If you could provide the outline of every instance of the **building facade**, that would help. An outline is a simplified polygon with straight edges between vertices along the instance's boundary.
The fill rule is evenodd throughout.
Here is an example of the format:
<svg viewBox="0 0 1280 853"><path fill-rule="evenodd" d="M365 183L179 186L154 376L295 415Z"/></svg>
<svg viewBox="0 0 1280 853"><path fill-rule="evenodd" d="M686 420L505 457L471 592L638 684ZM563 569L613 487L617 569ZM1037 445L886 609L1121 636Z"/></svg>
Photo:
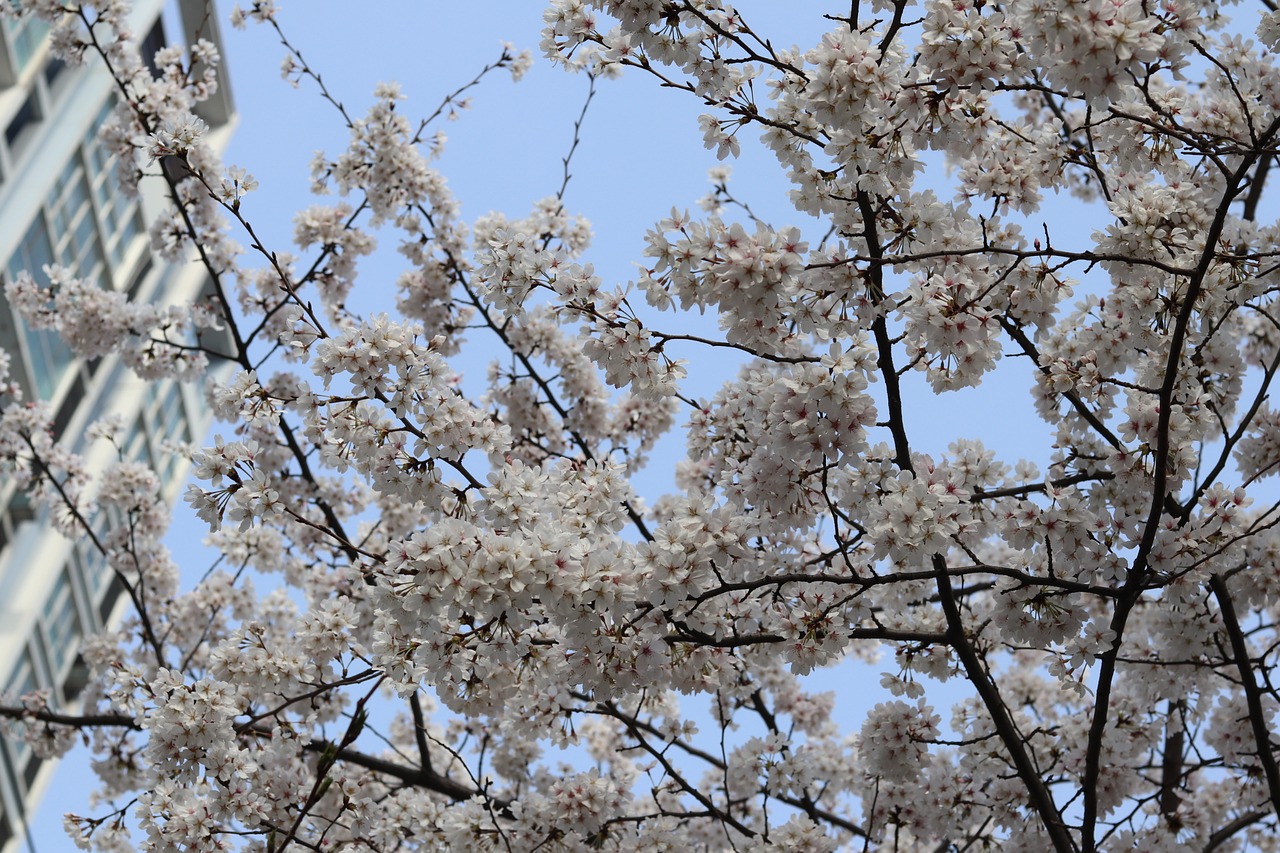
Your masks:
<svg viewBox="0 0 1280 853"><path fill-rule="evenodd" d="M159 186L135 199L123 194L115 180L113 154L97 140L97 131L115 104L114 83L100 61L71 68L50 55L46 25L32 18L0 24L0 273L6 280L26 269L38 277L44 264L58 264L134 298L166 303L198 296L209 280L199 266L166 264L152 252L146 226L164 205ZM47 689L55 706L74 710L88 674L78 652L81 638L113 623L125 605L122 586L87 542L71 542L54 532L13 483L0 479L0 693L6 701L35 689ZM165 450L167 442L199 440L210 419L197 388L169 381L142 383L112 356L88 361L76 359L53 333L28 328L0 297L0 346L11 354L11 376L23 386L25 396L51 403L58 437L89 458L91 466L104 466L119 455L150 464L162 480L166 498L172 501L180 490L187 467L179 455ZM28 839L28 816L49 783L53 768L22 742L0 737L0 853L13 853ZM188 42L197 34L221 46L210 0L136 0L130 28L141 37L144 57L170 42ZM223 147L235 121L230 92L224 77L217 95L200 107L214 147ZM102 416L120 415L127 427L119 449L86 439L86 427Z"/></svg>

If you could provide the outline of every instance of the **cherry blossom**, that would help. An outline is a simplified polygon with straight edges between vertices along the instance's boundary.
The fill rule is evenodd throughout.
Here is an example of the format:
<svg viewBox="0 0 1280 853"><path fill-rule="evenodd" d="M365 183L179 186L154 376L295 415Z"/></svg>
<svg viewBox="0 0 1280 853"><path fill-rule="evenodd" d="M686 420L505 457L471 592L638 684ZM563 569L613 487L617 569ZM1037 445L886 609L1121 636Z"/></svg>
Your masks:
<svg viewBox="0 0 1280 853"><path fill-rule="evenodd" d="M1279 850L1278 661L1280 417L1269 399L1280 362L1276 223L1266 186L1280 138L1279 18L1271 6L1191 0L879 0L829 5L821 36L787 47L723 0L551 0L543 11L543 59L588 79L592 99L625 74L692 102L713 188L696 207L683 197L640 238L634 281L611 281L567 192L573 151L592 142L586 113L574 127L563 185L528 206L465 218L443 172L439 123L481 103L496 70L519 82L534 59L507 44L432 114L396 83L380 83L362 116L327 98L348 143L310 162L314 202L294 218L293 246L264 246L254 226L256 178L219 161L193 108L217 89L218 55L208 42L159 52L154 76L136 53L125 4L40 1L3 11L47 19L59 57L107 65L122 102L102 132L127 192L152 184L169 202L149 234L160 258L202 264L212 289L198 305L154 305L54 267L14 277L5 294L28 328L59 333L80 359L115 356L145 382L204 380L222 434L190 454L195 480L185 495L222 557L216 569L185 576L161 541L168 523L155 474L118 448L122 424L104 420L75 445L57 439L54 413L0 365L0 463L54 528L84 543L124 590L131 612L81 649L91 677L75 706L58 706L46 691L0 698L8 730L48 757L88 743L100 789L66 824L86 850L945 850ZM758 144L790 185L787 220L770 221L740 195L729 164ZM357 312L349 295L379 246L400 252L394 314ZM289 9L253 1L230 17L280 34L289 82L328 91L287 35ZM982 396L997 426L921 414L920 394L945 406L1017 382L1019 394ZM1021 458L1010 433L1036 418L1049 432L1037 458ZM645 465L667 469L667 494L641 487ZM830 692L815 674L860 677ZM1087 210L1084 228L1057 210ZM462 369L479 351L489 370Z"/></svg>

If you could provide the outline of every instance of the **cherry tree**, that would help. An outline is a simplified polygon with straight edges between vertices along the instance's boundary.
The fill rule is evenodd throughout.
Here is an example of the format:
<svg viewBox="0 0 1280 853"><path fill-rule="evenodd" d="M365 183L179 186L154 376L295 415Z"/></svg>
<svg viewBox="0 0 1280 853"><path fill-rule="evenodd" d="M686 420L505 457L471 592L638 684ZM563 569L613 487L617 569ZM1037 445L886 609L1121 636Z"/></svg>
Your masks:
<svg viewBox="0 0 1280 853"><path fill-rule="evenodd" d="M101 790L67 829L85 850L279 850L1218 851L1280 849L1276 714L1280 706L1280 500L1267 478L1280 469L1280 414L1268 401L1280 360L1280 233L1263 191L1280 143L1280 14L1271 0L866 0L829 4L818 43L784 48L722 0L552 0L540 52L607 98L610 77L633 74L701 105L704 144L721 160L763 143L791 184L793 223L759 220L716 173L718 204L692 214L679 205L649 231L637 281L604 281L593 269L589 226L556 194L530 211L463 220L435 161L435 115L411 118L396 85L382 85L368 115L352 116L330 99L351 141L311 165L318 205L297 214L295 248L264 246L253 226L253 177L218 163L191 108L217 84L210 45L160 52L155 76L136 54L122 1L23 0L24 13L46 17L64 59L107 64L121 102L104 136L120 153L122 183L164 182L173 208L151 231L156 251L206 268L214 295L191 310L142 305L52 269L48 288L22 276L6 292L30 325L55 329L82 358L116 351L141 377L198 379L210 364L230 365L206 391L227 437L192 452L197 482L186 495L231 568L185 585L167 550L156 475L125 461L96 477L50 437L50 413L10 385L0 424L0 456L67 536L92 537L135 605L127 621L83 649L93 674L81 709L51 707L40 694L8 698L9 725L47 755L88 742ZM937 396L979 386L1014 362L1033 366L1028 413L1049 425L1053 448L1037 464L984 445L959 422L946 453L922 453L903 389L917 374ZM399 244L398 316L360 316L345 301L376 236ZM805 676L850 658L878 663L884 699L859 721ZM270 0L256 0L231 20L279 30L291 79L329 95ZM472 346L502 353L480 391L459 380L458 359ZM1085 238L1053 221L1052 200L1070 195L1090 205L1093 229ZM672 493L640 496L631 481L646 463L672 467ZM532 59L508 49L481 71L521 75ZM673 430L687 435L687 456L672 464L654 445ZM703 375L712 347L740 357L729 376Z"/></svg>

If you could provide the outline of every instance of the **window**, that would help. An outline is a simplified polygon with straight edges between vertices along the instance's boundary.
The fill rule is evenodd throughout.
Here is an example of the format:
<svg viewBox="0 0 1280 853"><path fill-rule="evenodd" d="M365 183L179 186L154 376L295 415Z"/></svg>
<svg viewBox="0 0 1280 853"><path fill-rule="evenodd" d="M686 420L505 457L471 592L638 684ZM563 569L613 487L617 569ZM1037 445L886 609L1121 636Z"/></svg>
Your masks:
<svg viewBox="0 0 1280 853"><path fill-rule="evenodd" d="M171 383L162 403L163 433L167 439L183 442L188 442L192 440L189 425L184 412L181 394L181 386L176 382Z"/></svg>
<svg viewBox="0 0 1280 853"><path fill-rule="evenodd" d="M51 668L56 678L75 654L82 632L69 579L64 568L60 571L56 585L45 607L45 629L48 645L48 656Z"/></svg>
<svg viewBox="0 0 1280 853"><path fill-rule="evenodd" d="M111 114L112 105L109 100L100 111L84 140L85 162L93 197L101 224L107 254L114 268L121 263L129 246L143 231L141 216L136 200L128 197L120 190L116 174L119 160L115 152L109 150L98 138L99 131Z"/></svg>
<svg viewBox="0 0 1280 853"><path fill-rule="evenodd" d="M27 15L17 18L6 18L4 26L13 49L12 55L15 74L21 74L30 62L50 29L48 23L31 15ZM22 3L13 3L16 7L21 8Z"/></svg>
<svg viewBox="0 0 1280 853"><path fill-rule="evenodd" d="M159 77L159 71L155 61L155 54L166 46L167 42L165 38L162 19L158 17L151 29L139 44L139 48L142 60L151 73L153 77Z"/></svg>
<svg viewBox="0 0 1280 853"><path fill-rule="evenodd" d="M32 330L15 313L14 320L25 343L35 392L42 399L51 399L63 378L74 363L74 355L53 330ZM11 279L23 271L29 271L38 283L49 284L41 268L56 261L47 226L42 216L38 214L10 261L7 272Z"/></svg>
<svg viewBox="0 0 1280 853"><path fill-rule="evenodd" d="M221 323L216 327L199 330L198 335L200 344L212 353L218 353L230 359L237 350L230 323ZM199 298L201 302L217 305L219 301L216 295L217 291L213 278L206 274Z"/></svg>
<svg viewBox="0 0 1280 853"><path fill-rule="evenodd" d="M89 194L89 185L78 157L73 157L59 176L49 197L48 208L50 228L55 244L55 255L61 265L71 269L76 277L104 283L105 261Z"/></svg>
<svg viewBox="0 0 1280 853"><path fill-rule="evenodd" d="M52 433L55 440L60 439L65 433L77 411L85 401L85 383L84 376L80 371L76 371L74 379L57 409L52 424Z"/></svg>
<svg viewBox="0 0 1280 853"><path fill-rule="evenodd" d="M52 88L61 75L68 67L65 61L55 56L51 56L45 65L43 73L47 86Z"/></svg>
<svg viewBox="0 0 1280 853"><path fill-rule="evenodd" d="M111 113L111 103L107 101L99 111L82 144L60 172L50 192L43 212L37 215L7 266L10 279L27 270L40 284L49 284L41 269L48 263L69 268L75 276L97 282L101 286L110 286L115 269L126 260L129 247L142 237L144 230L137 201L120 191L116 178L117 156L97 140L98 131ZM30 329L16 317L15 322L28 353L35 395L51 400L76 359L53 331Z"/></svg>
<svg viewBox="0 0 1280 853"><path fill-rule="evenodd" d="M124 440L122 451L125 460L140 463L154 469L155 464L151 454L150 446L143 419L140 414L130 429Z"/></svg>
<svg viewBox="0 0 1280 853"><path fill-rule="evenodd" d="M155 387L157 391L163 388L163 394L157 394L160 398L152 422L154 428L152 432L160 441L191 442L190 427L185 416L180 385L175 382L169 382L164 385ZM157 473L163 483L169 483L183 459L178 453L165 452Z"/></svg>
<svg viewBox="0 0 1280 853"><path fill-rule="evenodd" d="M38 686L33 656L28 646L23 652L5 687L6 698L15 699L36 690ZM21 770L25 778L31 766L31 761L34 757L30 745L20 739L6 737L13 766Z"/></svg>
<svg viewBox="0 0 1280 853"><path fill-rule="evenodd" d="M37 123L40 117L36 93L33 89L27 96L18 110L5 129L5 141L12 149L24 135L26 131Z"/></svg>
<svg viewBox="0 0 1280 853"><path fill-rule="evenodd" d="M83 579L90 608L97 609L100 624L105 624L110 613L123 590L123 585L108 566L105 558L86 536L77 545L74 560L78 574ZM101 520L101 515L89 521L96 526Z"/></svg>
<svg viewBox="0 0 1280 853"><path fill-rule="evenodd" d="M124 592L124 585L119 576L112 572L108 575L104 575L108 580L104 594L98 606L98 613L100 621L105 625L109 620L116 603ZM102 572L107 572L104 560Z"/></svg>
<svg viewBox="0 0 1280 853"><path fill-rule="evenodd" d="M28 789L34 784L36 777L43 762L34 752L29 751L23 770L23 778L25 785Z"/></svg>
<svg viewBox="0 0 1280 853"><path fill-rule="evenodd" d="M21 656L18 663L6 684L5 692L15 699L37 690L37 682L34 661L30 649L26 648Z"/></svg>
<svg viewBox="0 0 1280 853"><path fill-rule="evenodd" d="M37 516L31 502L30 497L26 492L18 491L11 498L7 510L10 519L15 525L32 520Z"/></svg>

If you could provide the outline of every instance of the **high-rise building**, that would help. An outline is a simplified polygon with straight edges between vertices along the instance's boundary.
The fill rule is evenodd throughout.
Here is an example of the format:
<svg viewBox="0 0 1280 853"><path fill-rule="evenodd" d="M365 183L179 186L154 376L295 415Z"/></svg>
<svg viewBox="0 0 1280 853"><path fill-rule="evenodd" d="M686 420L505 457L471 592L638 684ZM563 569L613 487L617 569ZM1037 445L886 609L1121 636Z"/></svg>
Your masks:
<svg viewBox="0 0 1280 853"><path fill-rule="evenodd" d="M121 192L114 176L113 153L98 141L96 132L115 104L115 85L101 60L70 68L50 54L47 25L26 17L0 24L0 273L7 278L27 269L38 277L44 264L58 264L134 298L162 302L193 298L208 282L199 266L167 264L152 253L146 227L163 205L161 186L134 199ZM43 687L55 706L74 709L88 673L78 655L80 639L112 623L124 606L122 585L87 542L71 542L54 532L13 483L0 479L0 695L9 698ZM165 442L201 439L209 418L196 387L171 382L143 383L113 356L87 361L76 359L53 333L28 328L0 297L0 345L11 354L11 373L28 398L49 401L59 437L87 455L91 465L104 466L119 454L150 463L162 479L166 498L174 500L186 469L179 455L163 451ZM22 742L0 737L0 853L17 850L27 833L27 816L47 786L53 768ZM210 14L210 0L136 0L130 27L141 39L144 58L166 44L167 29L175 42L191 42L197 35L219 44L216 15ZM199 108L215 148L224 145L233 125L233 107L225 77L216 96ZM86 438L86 426L109 413L123 417L126 428L120 450Z"/></svg>

